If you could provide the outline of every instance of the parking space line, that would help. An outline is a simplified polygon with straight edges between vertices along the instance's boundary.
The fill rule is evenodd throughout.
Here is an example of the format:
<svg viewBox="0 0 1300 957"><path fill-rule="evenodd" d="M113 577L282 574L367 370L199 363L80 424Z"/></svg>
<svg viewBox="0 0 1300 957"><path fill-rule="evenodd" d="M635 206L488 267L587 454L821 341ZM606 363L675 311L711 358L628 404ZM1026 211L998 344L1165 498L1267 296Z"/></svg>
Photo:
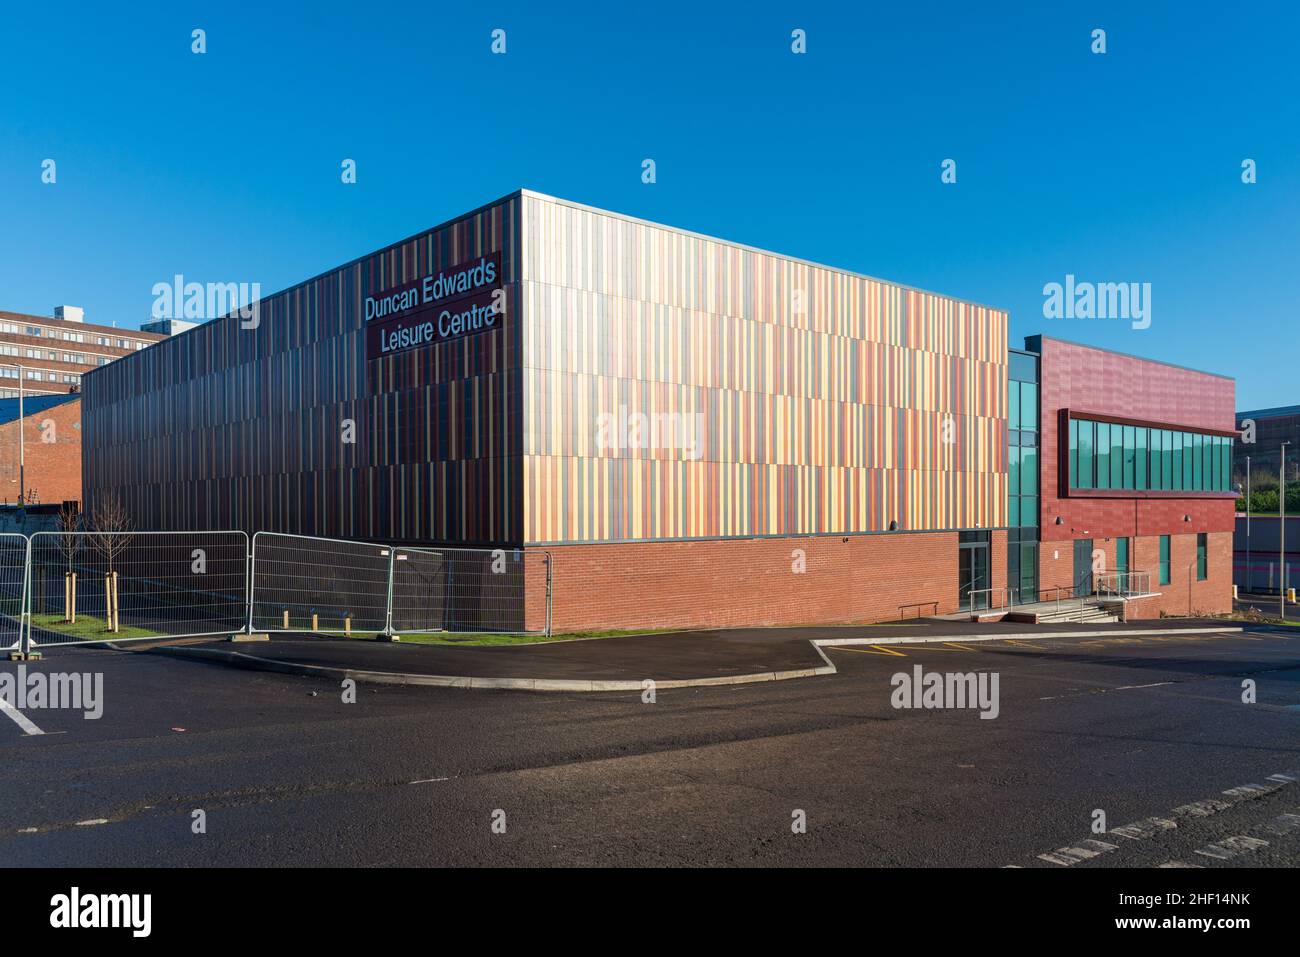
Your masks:
<svg viewBox="0 0 1300 957"><path fill-rule="evenodd" d="M906 657L905 653L890 649L876 645L869 646L872 650L866 648L839 645L827 646L827 650L836 651L849 651L861 653Z"/></svg>
<svg viewBox="0 0 1300 957"><path fill-rule="evenodd" d="M953 648L954 648L966 651L977 651L978 649L969 647L960 643L952 642L947 642L946 644Z"/></svg>
<svg viewBox="0 0 1300 957"><path fill-rule="evenodd" d="M28 735L40 735L45 733L17 709L0 697L0 711L10 718Z"/></svg>

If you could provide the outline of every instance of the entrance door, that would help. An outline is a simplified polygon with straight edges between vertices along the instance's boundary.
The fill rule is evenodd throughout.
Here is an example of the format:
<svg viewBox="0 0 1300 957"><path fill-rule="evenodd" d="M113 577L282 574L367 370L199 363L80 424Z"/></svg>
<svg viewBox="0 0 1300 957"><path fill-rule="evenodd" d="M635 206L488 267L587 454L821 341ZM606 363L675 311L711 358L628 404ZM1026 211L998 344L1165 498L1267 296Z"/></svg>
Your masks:
<svg viewBox="0 0 1300 957"><path fill-rule="evenodd" d="M1073 573L1074 593L1075 597L1090 595L1093 591L1092 559L1093 539L1075 539L1073 553Z"/></svg>
<svg viewBox="0 0 1300 957"><path fill-rule="evenodd" d="M989 608L991 595L987 590L989 586L989 537L987 532L961 532L959 539L959 608L966 610L980 610Z"/></svg>

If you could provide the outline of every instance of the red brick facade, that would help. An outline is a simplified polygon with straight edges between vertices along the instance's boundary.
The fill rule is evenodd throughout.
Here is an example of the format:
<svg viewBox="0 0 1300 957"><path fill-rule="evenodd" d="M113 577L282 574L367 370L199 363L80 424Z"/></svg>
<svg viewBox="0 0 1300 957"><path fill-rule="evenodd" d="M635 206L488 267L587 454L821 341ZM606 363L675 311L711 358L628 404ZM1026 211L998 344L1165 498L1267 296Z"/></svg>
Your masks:
<svg viewBox="0 0 1300 957"><path fill-rule="evenodd" d="M1094 550L1104 552L1107 569L1115 568L1116 538L1131 537L1130 570L1151 572L1151 586L1161 597L1130 603L1128 617L1157 617L1161 614L1222 613L1231 611L1232 553L1235 495L1221 493L1069 491L1062 433L1066 410L1196 430L1232 431L1235 424L1235 382L1231 379L1043 337L1041 341L1041 520L1040 591L1072 584L1074 539L1092 539ZM1208 580L1197 581L1194 566L1189 600L1188 565L1195 565L1197 532L1207 532ZM1159 535L1171 535L1170 584L1158 583Z"/></svg>
<svg viewBox="0 0 1300 957"><path fill-rule="evenodd" d="M30 414L22 421L25 447L25 481L29 502L49 504L70 500L80 501L82 486L81 435L81 403L78 398L41 412ZM6 503L17 503L20 493L19 467L20 459L19 421L15 420L0 425L0 498Z"/></svg>
<svg viewBox="0 0 1300 957"><path fill-rule="evenodd" d="M553 559L553 630L560 632L588 629L655 627L720 627L864 622L899 618L905 603L937 601L940 614L958 610L958 535L954 532L846 536L555 546L547 548ZM541 628L545 609L540 562L527 566L534 575L527 585L529 628ZM1005 579L1006 533L994 533L990 557L993 582ZM928 604L921 613L934 613Z"/></svg>

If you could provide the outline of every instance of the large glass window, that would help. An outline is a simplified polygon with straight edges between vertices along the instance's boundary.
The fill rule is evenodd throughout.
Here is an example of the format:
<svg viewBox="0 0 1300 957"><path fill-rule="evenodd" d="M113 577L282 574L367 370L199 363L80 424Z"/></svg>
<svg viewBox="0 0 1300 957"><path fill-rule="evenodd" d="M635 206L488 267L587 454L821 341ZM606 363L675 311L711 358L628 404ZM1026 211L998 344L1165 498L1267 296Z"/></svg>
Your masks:
<svg viewBox="0 0 1300 957"><path fill-rule="evenodd" d="M1069 426L1069 479L1071 488L1079 488L1225 492L1230 490L1232 451L1232 441L1229 437L1076 419L1071 419Z"/></svg>
<svg viewBox="0 0 1300 957"><path fill-rule="evenodd" d="M1171 562L1170 547L1171 549L1171 539L1169 535L1161 535L1159 541L1159 582L1162 586L1170 584Z"/></svg>
<svg viewBox="0 0 1300 957"><path fill-rule="evenodd" d="M1197 538L1197 576L1198 580L1206 580L1208 572L1207 563L1207 533L1198 533Z"/></svg>

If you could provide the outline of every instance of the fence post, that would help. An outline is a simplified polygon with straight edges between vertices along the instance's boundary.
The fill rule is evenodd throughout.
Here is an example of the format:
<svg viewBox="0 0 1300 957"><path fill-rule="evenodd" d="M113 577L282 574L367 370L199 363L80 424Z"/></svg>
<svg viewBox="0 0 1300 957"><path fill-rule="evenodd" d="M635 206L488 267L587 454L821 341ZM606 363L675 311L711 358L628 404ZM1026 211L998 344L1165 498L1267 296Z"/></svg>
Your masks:
<svg viewBox="0 0 1300 957"><path fill-rule="evenodd" d="M256 541L258 533L254 533L250 543L244 551L246 564L245 569L245 581L248 613L247 617L246 632L250 636L253 632L254 586L255 582L254 575ZM247 531L244 531L245 538L248 542Z"/></svg>
<svg viewBox="0 0 1300 957"><path fill-rule="evenodd" d="M391 545L388 549L389 564L386 601L385 623L383 636L391 638L393 634L393 612L394 578L396 547Z"/></svg>
<svg viewBox="0 0 1300 957"><path fill-rule="evenodd" d="M32 563L32 544L30 536L23 536L26 540L24 559L23 591L20 605L19 628L19 654L22 659L31 659L33 655L31 648L32 643L31 628L31 585Z"/></svg>

